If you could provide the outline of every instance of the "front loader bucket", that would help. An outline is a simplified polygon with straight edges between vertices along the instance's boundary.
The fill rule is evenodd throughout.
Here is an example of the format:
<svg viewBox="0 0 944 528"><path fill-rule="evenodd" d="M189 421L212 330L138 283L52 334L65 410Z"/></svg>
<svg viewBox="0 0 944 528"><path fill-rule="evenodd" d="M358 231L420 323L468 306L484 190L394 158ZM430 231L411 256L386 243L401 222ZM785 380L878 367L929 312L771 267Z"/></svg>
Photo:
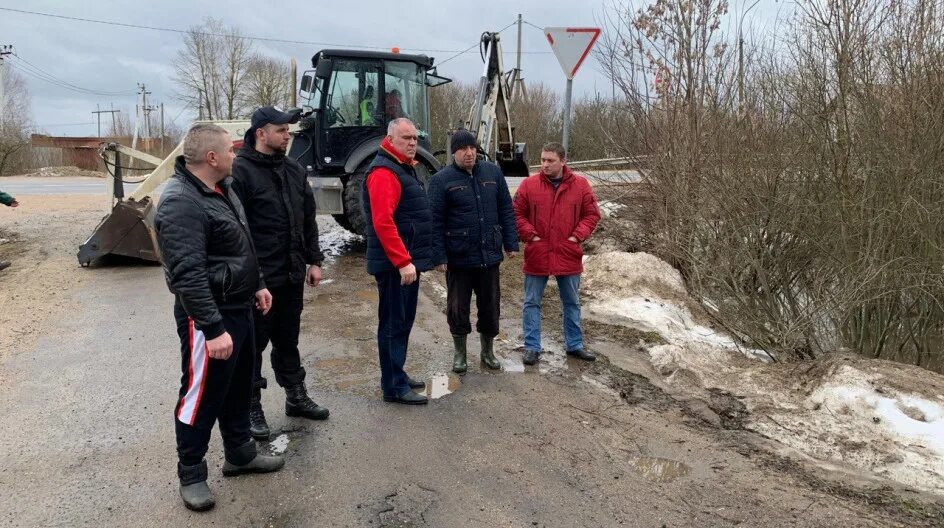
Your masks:
<svg viewBox="0 0 944 528"><path fill-rule="evenodd" d="M155 233L153 226L154 215L153 206L149 197L145 197L139 202L132 199L119 202L101 222L86 242L81 245L77 255L80 265L87 266L97 259L110 254L135 258L147 261L160 262Z"/></svg>

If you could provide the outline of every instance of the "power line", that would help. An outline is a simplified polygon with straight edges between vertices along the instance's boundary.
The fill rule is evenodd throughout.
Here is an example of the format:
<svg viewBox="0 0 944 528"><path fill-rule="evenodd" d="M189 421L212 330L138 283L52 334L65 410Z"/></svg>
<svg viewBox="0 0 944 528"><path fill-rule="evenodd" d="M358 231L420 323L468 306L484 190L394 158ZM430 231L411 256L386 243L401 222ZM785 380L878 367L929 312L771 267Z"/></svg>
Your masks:
<svg viewBox="0 0 944 528"><path fill-rule="evenodd" d="M86 123L61 123L47 124L39 125L38 128L61 127L83 126L94 125L96 122L88 122Z"/></svg>
<svg viewBox="0 0 944 528"><path fill-rule="evenodd" d="M62 88L76 92L90 95L113 96L126 96L136 93L132 91L117 91L113 92L91 89L76 85L55 76L36 66L16 53L11 56L16 58L22 72L44 81L48 83L56 85Z"/></svg>
<svg viewBox="0 0 944 528"><path fill-rule="evenodd" d="M73 21L77 21L137 29L168 32L180 34L192 34L219 37L234 37L246 40L280 43L311 45L345 49L389 50L391 46L376 46L284 39L269 37L238 35L233 35L195 30L184 30L172 28L134 24L112 21L62 15L57 14L2 7L0 7L0 11L4 11ZM405 47L404 50L432 53L456 53L462 55L470 50L465 50L460 52L456 50L413 48ZM545 54L550 52L522 52L536 54Z"/></svg>
<svg viewBox="0 0 944 528"><path fill-rule="evenodd" d="M74 21L78 21L147 30L170 32L181 34L188 34L192 33L205 36L228 37L237 37L242 39L269 42L312 45L347 48L356 48L382 50L389 50L388 46L351 45L325 42L284 39L268 37L237 35L231 35L201 31L183 30L179 29L126 23L121 22L69 16L10 8L0 7L0 11L5 11ZM417 51L443 53L452 53L456 50L408 48L403 48Z"/></svg>
<svg viewBox="0 0 944 528"><path fill-rule="evenodd" d="M470 52L480 46L481 42L477 42L466 49L456 53L456 54L440 62L439 62L437 66L441 66L446 63L460 56ZM501 33L514 26L517 24L517 19L511 23L496 32ZM520 52L523 54L547 54L552 52ZM512 54L517 52L505 52L505 54Z"/></svg>

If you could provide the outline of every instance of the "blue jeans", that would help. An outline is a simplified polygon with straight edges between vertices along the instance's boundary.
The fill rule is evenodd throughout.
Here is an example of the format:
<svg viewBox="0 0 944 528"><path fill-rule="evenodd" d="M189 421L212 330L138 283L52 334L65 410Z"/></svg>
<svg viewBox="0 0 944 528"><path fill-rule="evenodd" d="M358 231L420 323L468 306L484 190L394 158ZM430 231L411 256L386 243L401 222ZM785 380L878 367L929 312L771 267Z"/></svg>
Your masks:
<svg viewBox="0 0 944 528"><path fill-rule="evenodd" d="M414 284L406 286L400 284L401 278L398 270L379 272L375 277L377 283L379 296L377 341L381 374L381 387L385 397L397 397L409 392L408 377L404 370L410 333L414 323L417 306L419 283L419 273Z"/></svg>
<svg viewBox="0 0 944 528"><path fill-rule="evenodd" d="M567 351L582 350L584 346L580 312L579 296L580 274L556 277L563 309L563 331ZM525 275L524 288L523 328L525 349L541 353L541 306L545 288L549 277L543 276Z"/></svg>

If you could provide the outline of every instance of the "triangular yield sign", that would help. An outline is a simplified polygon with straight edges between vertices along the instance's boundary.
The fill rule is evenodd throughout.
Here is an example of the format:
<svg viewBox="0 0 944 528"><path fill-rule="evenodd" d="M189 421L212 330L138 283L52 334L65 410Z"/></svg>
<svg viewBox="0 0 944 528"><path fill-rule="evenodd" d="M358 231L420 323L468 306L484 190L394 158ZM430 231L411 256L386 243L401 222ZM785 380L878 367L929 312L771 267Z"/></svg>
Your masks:
<svg viewBox="0 0 944 528"><path fill-rule="evenodd" d="M567 78L572 79L588 55L592 47L601 33L601 29L592 27L571 28L563 27L548 27L543 30Z"/></svg>

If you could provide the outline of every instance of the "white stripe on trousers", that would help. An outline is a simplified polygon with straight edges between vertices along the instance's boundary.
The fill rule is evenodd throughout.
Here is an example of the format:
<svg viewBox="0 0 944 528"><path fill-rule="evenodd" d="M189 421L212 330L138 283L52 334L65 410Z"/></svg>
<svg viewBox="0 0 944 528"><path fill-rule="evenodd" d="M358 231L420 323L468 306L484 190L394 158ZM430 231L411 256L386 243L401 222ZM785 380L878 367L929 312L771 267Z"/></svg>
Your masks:
<svg viewBox="0 0 944 528"><path fill-rule="evenodd" d="M180 404L177 417L180 422L193 426L202 397L208 365L208 357L204 333L194 327L193 319L189 319L190 351L189 366L190 372L188 388Z"/></svg>

